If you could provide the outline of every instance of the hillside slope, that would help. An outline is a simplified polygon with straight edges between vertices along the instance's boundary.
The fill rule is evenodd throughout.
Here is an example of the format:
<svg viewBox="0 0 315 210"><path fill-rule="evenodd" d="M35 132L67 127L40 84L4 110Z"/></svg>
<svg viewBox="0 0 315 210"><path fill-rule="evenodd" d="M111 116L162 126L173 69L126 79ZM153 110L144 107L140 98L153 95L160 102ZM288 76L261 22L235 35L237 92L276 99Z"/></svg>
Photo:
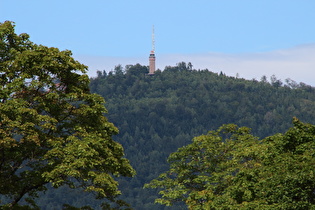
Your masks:
<svg viewBox="0 0 315 210"><path fill-rule="evenodd" d="M298 84L289 79L285 85L273 76L270 83L264 78L260 81L230 77L207 70L193 70L191 66L183 62L174 67L167 67L162 71L158 71L152 76L147 75L148 70L146 66L136 65L128 66L124 69L118 65L112 73L99 72L97 77L91 79L90 87L92 92L100 94L105 98L109 121L114 123L119 129L120 133L115 139L124 146L126 156L137 171L136 177L132 179L120 179L120 188L123 192L122 198L131 203L134 209L169 209L152 203L156 196L155 192L143 189L143 185L168 168L166 160L170 153L189 143L192 138L205 133L218 127L223 124L231 123L252 128L253 134L262 137L285 131L291 126L291 121L294 116L305 122L315 124L315 89L302 83Z"/></svg>

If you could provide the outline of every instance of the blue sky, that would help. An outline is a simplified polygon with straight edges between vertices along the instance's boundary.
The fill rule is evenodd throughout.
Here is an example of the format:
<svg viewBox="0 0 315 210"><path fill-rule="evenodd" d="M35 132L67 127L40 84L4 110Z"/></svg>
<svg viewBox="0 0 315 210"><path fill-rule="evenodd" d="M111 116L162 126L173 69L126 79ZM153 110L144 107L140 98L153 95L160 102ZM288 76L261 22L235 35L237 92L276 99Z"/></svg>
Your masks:
<svg viewBox="0 0 315 210"><path fill-rule="evenodd" d="M282 79L289 78L310 84L315 85L315 61L315 0L161 0L157 1L137 0L92 0L88 1L78 0L56 0L52 1L34 0L0 0L0 22L10 20L15 22L17 33L29 33L32 41L39 44L71 50L77 59L90 67L90 76L95 75L96 70L112 70L116 64L126 65L140 63L144 65L148 65L148 55L151 49L151 37L152 25L155 25L155 36L157 63L157 67L163 69L167 65L174 65L180 61L192 62L195 68L207 68L215 72L222 71L229 75L234 76L238 73L240 77L260 79L262 75L270 76L274 74Z"/></svg>

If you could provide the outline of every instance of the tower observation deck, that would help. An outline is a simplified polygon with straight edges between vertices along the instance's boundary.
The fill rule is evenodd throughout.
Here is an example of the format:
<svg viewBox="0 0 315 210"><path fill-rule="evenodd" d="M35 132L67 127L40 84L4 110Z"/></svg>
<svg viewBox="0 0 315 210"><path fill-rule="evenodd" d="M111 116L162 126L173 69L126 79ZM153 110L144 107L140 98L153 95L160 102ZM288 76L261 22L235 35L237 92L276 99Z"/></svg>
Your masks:
<svg viewBox="0 0 315 210"><path fill-rule="evenodd" d="M153 75L155 72L155 46L154 31L154 27L153 25L152 32L152 48L149 58L149 75Z"/></svg>

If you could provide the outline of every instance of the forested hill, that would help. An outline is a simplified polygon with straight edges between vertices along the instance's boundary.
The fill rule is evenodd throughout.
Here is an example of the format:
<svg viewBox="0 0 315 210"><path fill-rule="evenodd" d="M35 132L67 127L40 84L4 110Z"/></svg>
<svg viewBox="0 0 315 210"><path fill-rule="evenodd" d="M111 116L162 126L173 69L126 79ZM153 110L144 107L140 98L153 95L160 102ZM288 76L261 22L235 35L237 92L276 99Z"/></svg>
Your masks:
<svg viewBox="0 0 315 210"><path fill-rule="evenodd" d="M116 138L124 147L126 155L137 172L137 177L130 179L121 179L120 186L124 194L122 198L131 203L134 209L166 209L168 208L153 203L156 193L142 188L143 184L158 176L162 172L168 169L166 159L170 153L189 143L193 137L203 134L218 127L223 124L231 123L252 128L253 134L263 137L284 131L292 126L291 119L295 116L304 122L315 124L315 88L302 83L298 84L290 79L283 82L274 77L268 80L264 75L260 81L244 79L226 76L222 73L218 74L207 70L193 70L191 65L183 62L173 67L167 67L162 71L157 71L155 75L149 77L147 67L139 65L129 65L124 68L117 66L114 71L108 73L99 71L97 77L91 79L90 87L92 92L100 94L105 98L109 121L114 123L119 129L120 133Z"/></svg>

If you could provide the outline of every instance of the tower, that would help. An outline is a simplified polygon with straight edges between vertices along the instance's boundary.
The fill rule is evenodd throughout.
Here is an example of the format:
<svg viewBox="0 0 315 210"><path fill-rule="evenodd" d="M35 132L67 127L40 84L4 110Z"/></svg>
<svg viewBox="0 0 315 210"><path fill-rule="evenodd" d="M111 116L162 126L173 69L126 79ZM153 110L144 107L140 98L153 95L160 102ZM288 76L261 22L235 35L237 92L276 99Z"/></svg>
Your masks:
<svg viewBox="0 0 315 210"><path fill-rule="evenodd" d="M153 24L152 31L152 48L149 58L149 75L153 75L155 72L155 47L154 32L154 26Z"/></svg>

